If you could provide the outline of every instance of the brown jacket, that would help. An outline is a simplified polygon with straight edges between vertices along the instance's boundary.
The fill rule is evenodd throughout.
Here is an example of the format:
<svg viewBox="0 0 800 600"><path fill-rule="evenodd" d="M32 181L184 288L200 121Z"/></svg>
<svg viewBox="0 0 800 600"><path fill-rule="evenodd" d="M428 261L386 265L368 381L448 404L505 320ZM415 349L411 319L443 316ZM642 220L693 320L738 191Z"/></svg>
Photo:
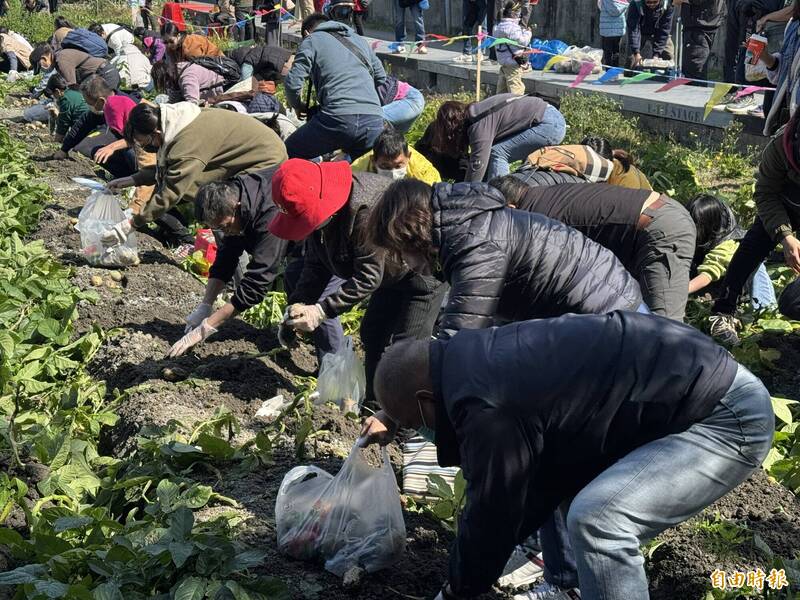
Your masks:
<svg viewBox="0 0 800 600"><path fill-rule="evenodd" d="M0 49L3 52L14 52L20 64L24 68L18 70L27 70L31 68L30 58L31 48L23 44L13 36L9 34L2 34L0 37Z"/></svg>
<svg viewBox="0 0 800 600"><path fill-rule="evenodd" d="M205 36L194 34L188 34L183 39L181 46L182 57L186 59L202 56L224 56L219 48Z"/></svg>
<svg viewBox="0 0 800 600"><path fill-rule="evenodd" d="M772 139L764 150L756 178L754 196L757 212L767 232L778 243L793 231L800 229L800 173L792 168L788 161L783 148L783 127Z"/></svg>
<svg viewBox="0 0 800 600"><path fill-rule="evenodd" d="M107 62L105 59L94 57L85 52L74 49L62 49L55 54L55 63L57 71L66 81L67 86L73 86L78 84L91 75L97 72L99 68Z"/></svg>

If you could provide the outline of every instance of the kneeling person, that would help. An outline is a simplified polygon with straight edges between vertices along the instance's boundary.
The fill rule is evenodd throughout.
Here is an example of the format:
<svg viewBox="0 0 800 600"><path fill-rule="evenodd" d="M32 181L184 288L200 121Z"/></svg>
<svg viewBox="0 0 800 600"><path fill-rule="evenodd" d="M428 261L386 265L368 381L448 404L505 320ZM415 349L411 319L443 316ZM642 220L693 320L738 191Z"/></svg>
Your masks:
<svg viewBox="0 0 800 600"><path fill-rule="evenodd" d="M351 166L354 172L363 171L384 175L397 179L407 178L418 179L430 185L441 182L441 175L425 156L418 152L411 150L403 134L393 129L387 129L377 138L373 150L353 162Z"/></svg>
<svg viewBox="0 0 800 600"><path fill-rule="evenodd" d="M467 481L466 501L450 560L449 578L438 598L470 598L490 590L515 546L536 530L560 503L571 500L566 526L576 559L581 596L584 600L648 598L648 585L639 546L702 510L745 480L762 462L770 448L775 423L769 393L761 382L708 337L691 327L657 316L618 311L603 315L574 315L517 323L498 328L461 331L450 340L421 341L405 340L387 349L377 369L374 392L384 412L377 415L409 428L432 427L440 466L460 466ZM388 434L373 421L366 441L386 443Z"/></svg>
<svg viewBox="0 0 800 600"><path fill-rule="evenodd" d="M217 331L224 322L262 301L279 272L281 262L286 252L287 242L269 233L266 227L279 212L271 198L271 179L276 167L236 177L228 181L208 183L199 189L195 199L195 210L197 220L224 234L210 272L203 300L187 318L186 335L169 349L168 357L179 356ZM248 252L250 260L243 278L237 284L232 298L219 310L213 311L213 303L234 275L243 252Z"/></svg>

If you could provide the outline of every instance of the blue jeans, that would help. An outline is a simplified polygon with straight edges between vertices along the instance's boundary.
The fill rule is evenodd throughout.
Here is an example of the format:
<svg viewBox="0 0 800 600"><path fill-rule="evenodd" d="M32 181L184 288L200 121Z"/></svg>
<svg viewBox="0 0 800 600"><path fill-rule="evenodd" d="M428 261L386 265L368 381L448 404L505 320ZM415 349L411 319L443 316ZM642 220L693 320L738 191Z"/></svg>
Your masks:
<svg viewBox="0 0 800 600"><path fill-rule="evenodd" d="M548 106L541 121L531 128L524 130L493 145L490 153L485 180L488 181L495 177L506 175L510 172L510 163L520 160L524 160L528 155L538 149L546 146L557 145L563 140L566 132L566 124L563 116L554 106Z"/></svg>
<svg viewBox="0 0 800 600"><path fill-rule="evenodd" d="M771 446L774 427L774 416L769 393L760 381L745 368L740 365L734 382L710 415L681 433L671 434L641 446L620 459L583 488L572 501L567 518L567 527L577 566L582 600L614 599L643 600L649 598L644 563L639 547L665 530L690 518L744 481L763 461Z"/></svg>
<svg viewBox="0 0 800 600"><path fill-rule="evenodd" d="M371 150L377 138L383 130L384 125L382 116L372 115L332 115L319 112L287 138L285 144L289 158L311 159L340 149L345 151L354 160Z"/></svg>
<svg viewBox="0 0 800 600"><path fill-rule="evenodd" d="M328 319L323 320L321 324L312 334L318 360L321 364L322 357L328 353L336 353L340 348L344 340L344 331L338 318ZM304 264L303 257L288 260L284 273L284 280L287 296L290 296L300 278ZM344 281L333 275L319 299L322 300L339 289Z"/></svg>
<svg viewBox="0 0 800 600"><path fill-rule="evenodd" d="M398 0L394 0L395 37L396 41L401 42L405 41L406 37L405 16L405 11L408 10L411 14L413 19L415 32L415 41L423 41L425 38L425 32L423 15L423 11L418 4L405 8L401 7Z"/></svg>
<svg viewBox="0 0 800 600"><path fill-rule="evenodd" d="M395 130L401 133L406 133L416 119L422 112L425 105L425 101L424 97L420 91L412 87L404 98L392 102L382 107L383 115L384 120L392 124Z"/></svg>

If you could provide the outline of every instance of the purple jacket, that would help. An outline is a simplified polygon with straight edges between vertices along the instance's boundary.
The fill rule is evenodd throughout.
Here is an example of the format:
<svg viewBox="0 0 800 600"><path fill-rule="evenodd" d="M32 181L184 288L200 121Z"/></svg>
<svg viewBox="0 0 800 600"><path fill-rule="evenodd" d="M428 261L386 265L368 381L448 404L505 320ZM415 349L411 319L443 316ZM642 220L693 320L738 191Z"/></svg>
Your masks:
<svg viewBox="0 0 800 600"><path fill-rule="evenodd" d="M200 65L187 62L178 62L177 67L179 78L179 85L182 98L186 101L198 104L200 99L205 99L209 97L223 92L224 77Z"/></svg>
<svg viewBox="0 0 800 600"><path fill-rule="evenodd" d="M146 54L152 63L160 61L165 57L166 49L164 42L160 38L152 37L145 37L143 40L144 49Z"/></svg>

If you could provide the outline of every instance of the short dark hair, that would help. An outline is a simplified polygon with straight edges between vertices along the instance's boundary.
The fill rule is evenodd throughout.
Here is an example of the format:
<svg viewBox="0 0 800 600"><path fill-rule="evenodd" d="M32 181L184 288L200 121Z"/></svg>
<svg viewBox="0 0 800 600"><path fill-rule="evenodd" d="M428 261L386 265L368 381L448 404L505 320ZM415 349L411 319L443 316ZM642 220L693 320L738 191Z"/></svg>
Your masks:
<svg viewBox="0 0 800 600"><path fill-rule="evenodd" d="M453 157L461 155L467 148L467 121L469 104L457 101L447 101L441 105L434 120L431 124L431 146L433 150L441 154Z"/></svg>
<svg viewBox="0 0 800 600"><path fill-rule="evenodd" d="M487 183L501 192L509 205L519 206L520 202L523 197L531 188L519 178L512 175L507 175L494 178Z"/></svg>
<svg viewBox="0 0 800 600"><path fill-rule="evenodd" d="M53 48L47 43L40 43L31 51L29 59L31 64L36 68L34 70L38 69L38 64L40 60L43 56L49 55L53 56Z"/></svg>
<svg viewBox="0 0 800 600"><path fill-rule="evenodd" d="M45 88L45 92L47 95L52 97L52 93L57 90L64 92L67 88L66 80L58 73L53 73L48 80Z"/></svg>
<svg viewBox="0 0 800 600"><path fill-rule="evenodd" d="M102 37L104 36L105 32L101 24L96 22L90 24L87 28L90 32L94 33Z"/></svg>
<svg viewBox="0 0 800 600"><path fill-rule="evenodd" d="M613 149L609 140L598 136L587 136L581 141L581 145L587 146L591 148L601 156L612 161L616 158L622 164L624 173L628 172L633 164L633 159L629 153L620 149Z"/></svg>
<svg viewBox="0 0 800 600"><path fill-rule="evenodd" d="M232 181L216 181L205 184L199 188L195 197L195 217L197 221L206 224L218 224L222 218L229 217L235 214L238 201L238 187Z"/></svg>
<svg viewBox="0 0 800 600"><path fill-rule="evenodd" d="M141 102L134 107L129 114L124 131L124 138L131 144L135 143L135 135L149 135L155 132L161 125L160 110L159 106L146 102Z"/></svg>
<svg viewBox="0 0 800 600"><path fill-rule="evenodd" d="M409 153L408 143L403 135L392 128L388 128L381 133L376 140L373 149L373 157L381 156L389 158L393 158L402 154L407 156Z"/></svg>
<svg viewBox="0 0 800 600"><path fill-rule="evenodd" d="M371 209L367 228L368 234L367 242L377 248L384 248L393 259L398 260L404 250L417 251L429 257L433 254L432 229L431 186L417 179L405 178L393 182L386 190L378 202Z"/></svg>
<svg viewBox="0 0 800 600"><path fill-rule="evenodd" d="M94 100L109 98L115 92L100 75L94 74L83 80L80 86L80 90L83 95Z"/></svg>
<svg viewBox="0 0 800 600"><path fill-rule="evenodd" d="M326 22L330 21L329 17L319 12L315 12L308 16L302 21L301 30L301 36L304 37L313 32L320 23Z"/></svg>
<svg viewBox="0 0 800 600"><path fill-rule="evenodd" d="M54 25L55 29L65 28L74 29L74 27L72 23L64 17L60 15L57 15L54 20Z"/></svg>

